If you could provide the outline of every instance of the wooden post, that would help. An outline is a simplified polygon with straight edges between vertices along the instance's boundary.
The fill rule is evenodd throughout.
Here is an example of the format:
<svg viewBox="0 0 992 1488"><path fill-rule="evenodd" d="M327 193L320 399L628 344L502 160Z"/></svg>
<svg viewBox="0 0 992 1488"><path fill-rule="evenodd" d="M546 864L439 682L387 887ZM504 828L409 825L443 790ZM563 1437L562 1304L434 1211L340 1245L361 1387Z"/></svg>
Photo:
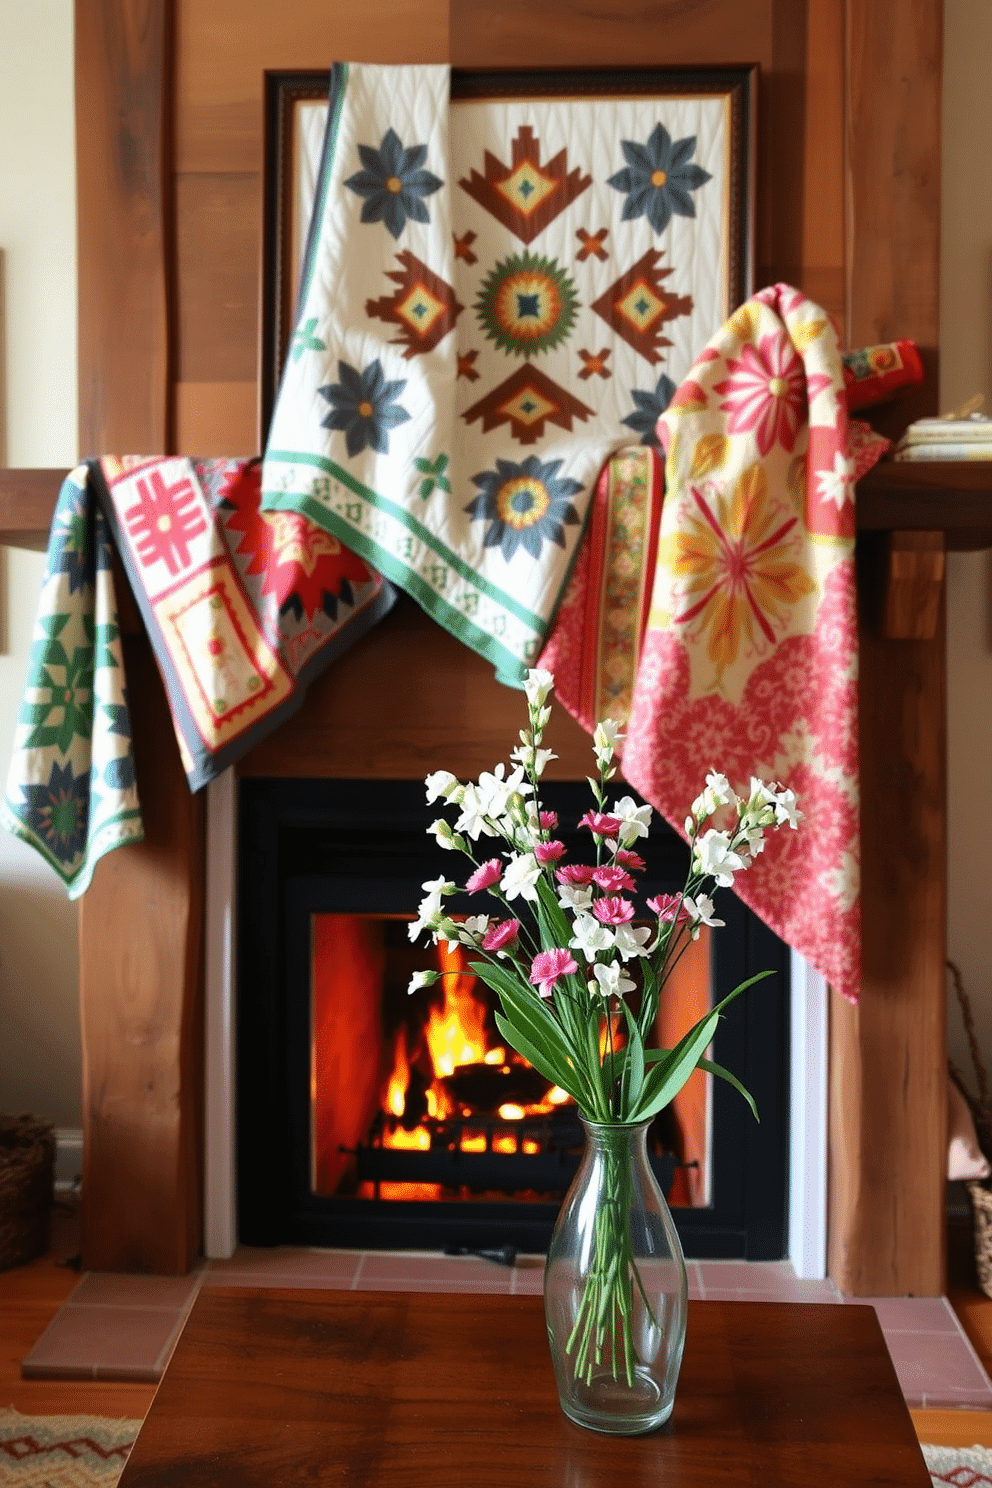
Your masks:
<svg viewBox="0 0 992 1488"><path fill-rule="evenodd" d="M81 904L79 935L84 1127L82 1258L85 1269L179 1273L189 1270L200 1250L201 1210L203 803L188 791L159 678L146 639L141 636L126 641L126 667L146 841L104 857ZM167 153L172 19L169 0L78 0L76 13L77 174L78 178L80 447L82 454L166 452L169 447L169 402Z"/></svg>
<svg viewBox="0 0 992 1488"><path fill-rule="evenodd" d="M835 996L831 1013L831 1101L829 1270L841 1290L856 1295L935 1295L943 1292L945 1259L944 1176L946 1169L946 761L946 671L943 605L938 595L932 640L887 637L882 620L882 557L859 543L863 954L862 1003L854 1009ZM918 414L936 412L936 387L942 6L932 0L848 0L848 344L865 345L905 337L919 341L930 373L913 407L904 401L895 416L904 422Z"/></svg>

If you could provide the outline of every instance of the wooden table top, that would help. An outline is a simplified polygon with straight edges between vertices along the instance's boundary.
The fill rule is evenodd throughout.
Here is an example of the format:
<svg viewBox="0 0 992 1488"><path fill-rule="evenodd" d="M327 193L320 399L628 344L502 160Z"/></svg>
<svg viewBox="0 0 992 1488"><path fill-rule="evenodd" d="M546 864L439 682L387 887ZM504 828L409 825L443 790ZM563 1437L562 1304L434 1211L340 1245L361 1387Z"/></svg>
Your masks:
<svg viewBox="0 0 992 1488"><path fill-rule="evenodd" d="M929 1477L873 1308L853 1305L691 1302L685 1354L672 1421L658 1432L635 1438L608 1437L576 1427L560 1412L548 1350L541 1297L207 1288L197 1299L120 1481L120 1488L286 1487L340 1482L370 1488L656 1488L664 1485L856 1488L860 1484L929 1488Z"/></svg>

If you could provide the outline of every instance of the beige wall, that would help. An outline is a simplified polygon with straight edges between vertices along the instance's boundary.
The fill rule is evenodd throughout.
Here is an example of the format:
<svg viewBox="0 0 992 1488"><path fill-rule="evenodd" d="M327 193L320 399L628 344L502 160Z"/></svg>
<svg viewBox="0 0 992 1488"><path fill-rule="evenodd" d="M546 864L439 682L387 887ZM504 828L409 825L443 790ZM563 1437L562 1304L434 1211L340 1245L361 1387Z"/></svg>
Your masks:
<svg viewBox="0 0 992 1488"><path fill-rule="evenodd" d="M76 460L76 314L73 44L72 0L0 0L0 246L4 260L5 377L6 464L65 467ZM67 1128L80 1126L80 1059L77 993L76 906L68 902L59 881L34 851L0 829L0 1109L30 1109ZM41 554L0 549L0 767L5 780L43 566Z"/></svg>
<svg viewBox="0 0 992 1488"><path fill-rule="evenodd" d="M0 241L5 268L7 464L65 466L75 460L76 346L72 0L0 0ZM31 1108L65 1126L79 1125L79 1029L76 999L76 910L38 856L0 829L0 1109ZM980 389L992 410L990 339L992 264L992 123L987 106L992 60L991 0L945 0L946 27L943 154L942 405L949 409ZM948 578L950 821L950 953L962 967L979 1023L985 1056L992 1066L992 885L987 844L992 837L988 774L992 751L992 630L989 556L954 555ZM0 550L0 771L6 772L42 566L41 555ZM951 1009L951 1050L959 1064L968 1060L958 1020Z"/></svg>
<svg viewBox="0 0 992 1488"><path fill-rule="evenodd" d="M992 131L988 97L992 78L992 4L987 0L945 0L944 132L942 145L941 350L941 406L949 412L977 391L985 395L985 412L992 414ZM949 796L949 956L959 964L976 1018L984 1059L992 1075L992 869L989 862L992 813L992 554L952 554L948 579ZM953 1000L949 1013L950 1058L969 1073L971 1067L960 1018Z"/></svg>

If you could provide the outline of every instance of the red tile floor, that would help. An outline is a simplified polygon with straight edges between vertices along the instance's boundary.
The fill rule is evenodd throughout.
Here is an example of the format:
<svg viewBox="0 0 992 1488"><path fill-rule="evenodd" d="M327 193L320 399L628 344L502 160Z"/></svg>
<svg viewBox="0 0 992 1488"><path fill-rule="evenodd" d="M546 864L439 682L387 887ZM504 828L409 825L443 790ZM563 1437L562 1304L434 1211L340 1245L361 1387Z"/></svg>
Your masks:
<svg viewBox="0 0 992 1488"><path fill-rule="evenodd" d="M21 1364L23 1378L154 1382L159 1378L197 1291L204 1286L273 1285L379 1290L540 1293L543 1282L543 1256L519 1256L512 1268L471 1256L449 1257L434 1253L331 1251L283 1247L264 1251L241 1247L230 1260L206 1262L190 1276L181 1278L142 1277L91 1273L84 1275ZM875 1307L907 1402L913 1408L992 1410L992 1382L947 1298L844 1298L830 1281L797 1281L789 1262L758 1263L689 1261L690 1297L862 1303L869 1299Z"/></svg>

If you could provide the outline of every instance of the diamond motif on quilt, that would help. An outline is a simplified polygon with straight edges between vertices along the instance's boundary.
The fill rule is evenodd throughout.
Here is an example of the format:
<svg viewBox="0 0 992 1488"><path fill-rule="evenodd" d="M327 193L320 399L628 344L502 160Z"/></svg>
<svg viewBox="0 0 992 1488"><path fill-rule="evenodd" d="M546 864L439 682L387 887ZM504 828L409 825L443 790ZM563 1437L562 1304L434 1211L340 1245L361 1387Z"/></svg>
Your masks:
<svg viewBox="0 0 992 1488"><path fill-rule="evenodd" d="M511 145L511 166L507 166L489 151L485 152L485 175L474 170L458 183L475 201L524 242L528 243L592 184L592 177L583 175L580 168L568 170L567 153L564 149L542 165L540 142L529 125L522 125Z"/></svg>
<svg viewBox="0 0 992 1488"><path fill-rule="evenodd" d="M661 282L673 272L672 267L658 268L661 255L657 250L650 249L608 289L590 308L652 364L660 359L662 348L674 344L662 332L667 321L692 313L693 297L670 294Z"/></svg>
<svg viewBox="0 0 992 1488"><path fill-rule="evenodd" d="M404 357L408 359L433 350L454 325L463 307L458 301L452 288L411 252L405 251L398 255L399 270L389 271L386 276L399 286L392 295L365 301L366 314L396 326L400 332L391 342L405 346Z"/></svg>
<svg viewBox="0 0 992 1488"><path fill-rule="evenodd" d="M434 326L438 316L444 313L446 307L443 302L434 297L422 284L417 284L409 296L396 307L396 313L409 325L417 336L427 336Z"/></svg>
<svg viewBox="0 0 992 1488"><path fill-rule="evenodd" d="M545 423L570 431L574 420L584 421L592 415L593 410L562 388L534 366L528 365L521 368L508 379L463 413L462 417L468 424L481 417L483 433L508 423L514 438L522 445L535 444L543 435Z"/></svg>
<svg viewBox="0 0 992 1488"><path fill-rule="evenodd" d="M556 182L535 167L530 160L524 160L505 180L497 185L497 190L518 210L529 217L556 188Z"/></svg>

